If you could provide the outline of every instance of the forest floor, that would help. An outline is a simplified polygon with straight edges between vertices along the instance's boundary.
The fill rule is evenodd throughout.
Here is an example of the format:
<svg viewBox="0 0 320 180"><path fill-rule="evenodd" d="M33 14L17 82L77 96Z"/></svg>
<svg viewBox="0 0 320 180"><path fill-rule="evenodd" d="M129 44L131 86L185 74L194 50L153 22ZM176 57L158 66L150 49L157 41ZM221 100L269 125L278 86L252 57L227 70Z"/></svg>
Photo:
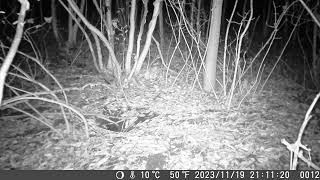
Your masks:
<svg viewBox="0 0 320 180"><path fill-rule="evenodd" d="M23 116L16 118L2 114L0 121L0 169L99 169L103 170L122 169L252 169L258 170L277 169L289 169L290 151L280 141L284 139L293 144L297 137L306 112L315 94L304 91L301 87L277 75L272 76L263 91L249 96L238 108L233 108L228 111L223 103L219 103L213 94L209 94L191 86L184 80L175 81L175 76L166 76L166 70L158 66L144 68L143 72L136 77L136 81L127 87L120 88L105 82L104 78L83 67L58 68L51 70L66 90L69 103L80 110L85 116L89 125L89 139L85 139L83 122L74 117L69 117L72 127L73 133L66 135L66 128L61 114L58 107L34 101L34 106L39 108L43 114L51 117L53 126L65 134L65 138L61 138L55 133L39 122ZM319 117L315 117L310 122L303 136L302 143L311 149L311 161L320 166L320 138ZM105 119L112 121L120 121L136 122L133 126L121 132L121 126L110 126ZM310 169L305 162L299 161L299 169ZM241 97L236 94L233 103L238 104ZM305 151L304 156L309 158L309 154ZM47 85L50 86L50 82L46 81Z"/></svg>

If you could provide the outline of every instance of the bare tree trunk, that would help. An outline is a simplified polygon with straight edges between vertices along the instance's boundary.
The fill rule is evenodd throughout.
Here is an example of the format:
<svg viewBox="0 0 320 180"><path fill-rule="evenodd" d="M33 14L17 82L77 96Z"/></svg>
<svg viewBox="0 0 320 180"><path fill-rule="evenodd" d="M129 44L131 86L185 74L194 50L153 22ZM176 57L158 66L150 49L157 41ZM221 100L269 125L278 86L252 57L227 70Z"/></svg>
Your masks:
<svg viewBox="0 0 320 180"><path fill-rule="evenodd" d="M314 83L319 89L320 85L320 81L318 76L319 72L318 71L320 70L319 67L320 62L319 61L319 56L317 52L318 50L317 44L318 34L319 31L318 30L319 28L316 23L314 23L313 28L313 41L312 50L312 68Z"/></svg>
<svg viewBox="0 0 320 180"><path fill-rule="evenodd" d="M267 10L265 22L263 30L263 35L266 36L268 32L268 26L270 19L272 2L274 1L271 0L266 1L268 2L268 4L266 8L267 8Z"/></svg>
<svg viewBox="0 0 320 180"><path fill-rule="evenodd" d="M73 35L72 34L73 26L73 22L71 21L73 21L71 16L69 14L68 16L68 35L67 46L71 46L70 45L72 42ZM68 4L68 8L72 14L74 13L72 9L70 4Z"/></svg>
<svg viewBox="0 0 320 180"><path fill-rule="evenodd" d="M130 79L134 73L137 74L140 72L142 65L149 50L151 44L152 36L153 33L156 25L156 22L158 18L159 13L160 3L163 0L155 0L153 4L154 7L153 14L151 21L149 23L149 28L147 34L146 41L142 52L139 58L135 63L135 66L130 73L129 78L128 76L129 81Z"/></svg>
<svg viewBox="0 0 320 180"><path fill-rule="evenodd" d="M129 14L130 16L129 11L131 14L129 2L131 0L123 0L124 8L125 12L124 10L125 24L125 25L129 25L130 23L130 19Z"/></svg>
<svg viewBox="0 0 320 180"><path fill-rule="evenodd" d="M222 10L223 0L212 0L213 5L212 3L210 30L208 44L207 48L207 53L205 67L203 77L204 75L204 82L203 80L204 86L204 90L207 91L213 91L215 87L216 75L216 68L218 52L219 43L220 31L221 20Z"/></svg>
<svg viewBox="0 0 320 180"><path fill-rule="evenodd" d="M57 1L55 0L51 0L51 9L52 23L53 33L56 40L60 47L61 43L61 39L60 39L58 27L57 22L56 7L55 2Z"/></svg>
<svg viewBox="0 0 320 180"><path fill-rule="evenodd" d="M225 32L226 30L226 10L228 6L228 0L224 0L223 5L222 13L221 24L221 32Z"/></svg>
<svg viewBox="0 0 320 180"><path fill-rule="evenodd" d="M289 19L286 15L285 17L285 21L283 30L284 34L283 34L285 38L287 38L289 34L289 26L290 22L289 24L290 19L289 21L290 17ZM288 0L285 0L284 3L286 4L282 5L282 9L286 9L289 5L289 4Z"/></svg>
<svg viewBox="0 0 320 180"><path fill-rule="evenodd" d="M106 15L107 26L108 39L111 47L112 47L113 50L114 48L114 31L112 23L112 12L111 14L112 6L112 1L110 0L105 0L106 7L107 11ZM109 54L107 66L108 69L112 69L113 68L112 65L112 61L110 53Z"/></svg>
<svg viewBox="0 0 320 180"><path fill-rule="evenodd" d="M191 12L189 13L191 13L190 17L191 27L193 30L194 24L194 18L195 8L196 0L192 0L191 3Z"/></svg>
<svg viewBox="0 0 320 180"><path fill-rule="evenodd" d="M77 36L78 26L76 23L74 23L72 18L69 14L68 19L68 40L66 46L67 44L67 51L70 47L71 46L75 44L77 40ZM81 0L80 9L81 14L83 14L85 2L86 2L85 0ZM68 6L70 11L74 13L74 12L70 6L70 3ZM78 16L77 21L80 21L80 19Z"/></svg>
<svg viewBox="0 0 320 180"><path fill-rule="evenodd" d="M198 0L197 9L197 20L196 24L197 28L196 26L197 30L197 34L199 35L200 38L201 36L201 29L200 24L201 24L200 20L201 12L201 4L202 0Z"/></svg>
<svg viewBox="0 0 320 180"><path fill-rule="evenodd" d="M101 49L100 43L100 39L96 36L98 35L93 34L93 35L95 42L96 46L97 58L98 71L99 73L103 73L105 69L105 63L103 60L102 47ZM99 1L99 5L97 1L98 0L93 0L93 3L96 8L96 9L99 13L101 27L100 25L100 30L103 34L104 33L104 29L107 29L108 26L107 21L105 16L105 12L102 10L105 3L101 3L101 0ZM112 48L113 51L114 49L112 46L110 41L110 45Z"/></svg>
<svg viewBox="0 0 320 180"><path fill-rule="evenodd" d="M100 42L100 39L96 36L98 35L94 34L93 35L95 41L97 56L98 59L97 60L98 68L99 66L98 72L101 73L103 72L104 68L104 66L102 54Z"/></svg>
<svg viewBox="0 0 320 180"><path fill-rule="evenodd" d="M119 1L121 0L116 0L115 3L115 9L117 10L121 8Z"/></svg>
<svg viewBox="0 0 320 180"><path fill-rule="evenodd" d="M312 48L313 48L312 51L313 64L313 68L314 68L315 62L317 58L317 38L318 34L317 36L318 32L317 34L318 28L317 26L314 22L313 28L313 32L312 45L313 43Z"/></svg>
<svg viewBox="0 0 320 180"><path fill-rule="evenodd" d="M264 32L265 30L267 15L268 9L268 5L270 0L264 0L263 3L264 9L263 7L262 13L262 17L261 21L262 19L261 28L263 32L264 37L265 36Z"/></svg>
<svg viewBox="0 0 320 180"><path fill-rule="evenodd" d="M144 0L143 3L144 7L143 9L143 13L140 24L139 33L137 38L136 49L136 54L134 58L135 61L137 61L137 59L138 59L140 55L141 41L144 30L144 27L146 23L146 20L148 12L148 4L149 0Z"/></svg>
<svg viewBox="0 0 320 180"><path fill-rule="evenodd" d="M133 47L134 40L135 26L135 22L136 4L136 0L132 0L131 3L130 21L130 25L129 40L128 48L127 50L125 62L125 71L128 75L130 73L131 69L131 63Z"/></svg>
<svg viewBox="0 0 320 180"><path fill-rule="evenodd" d="M164 48L164 34L163 19L163 9L162 7L163 3L161 0L159 10L159 24L158 22L159 28L159 33L160 39L161 49L163 52Z"/></svg>
<svg viewBox="0 0 320 180"><path fill-rule="evenodd" d="M75 44L77 41L77 35L78 29L79 29L77 24L75 23L74 22L73 31L72 44ZM84 9L86 0L81 0L80 8L80 12L83 14L84 14ZM80 18L78 18L76 19L80 20Z"/></svg>
<svg viewBox="0 0 320 180"><path fill-rule="evenodd" d="M206 35L205 36L206 38L204 39L208 40L209 39L210 27L212 16L209 16L209 20L207 24ZM213 7L213 2L215 1L211 0L213 1L210 1L210 11L212 11Z"/></svg>
<svg viewBox="0 0 320 180"><path fill-rule="evenodd" d="M127 34L126 30L127 28L125 12L122 12L125 10L124 3L123 4L122 0L116 0L116 7L117 21L118 19L117 26L119 26L115 29L118 29L120 32L120 34L117 34L117 37L119 38L115 38L119 40L118 48L121 52L119 53L124 54L126 53L126 48ZM124 61L123 63L125 63Z"/></svg>
<svg viewBox="0 0 320 180"><path fill-rule="evenodd" d="M39 6L40 15L40 19L43 20L44 19L43 12L43 8L42 10L43 5L43 1L40 1L39 4L40 8Z"/></svg>

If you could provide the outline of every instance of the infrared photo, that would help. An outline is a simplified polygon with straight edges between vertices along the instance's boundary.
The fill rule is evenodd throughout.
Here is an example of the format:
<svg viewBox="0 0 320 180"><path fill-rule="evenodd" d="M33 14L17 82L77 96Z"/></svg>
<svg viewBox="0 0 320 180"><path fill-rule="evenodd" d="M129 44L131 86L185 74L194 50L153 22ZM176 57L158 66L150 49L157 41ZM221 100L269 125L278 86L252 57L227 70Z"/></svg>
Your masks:
<svg viewBox="0 0 320 180"><path fill-rule="evenodd" d="M0 0L0 170L132 170L127 179L135 177L134 170L146 170L149 174L141 173L138 179L159 179L162 171L171 170L243 170L247 175L237 172L238 178L282 178L290 175L276 173L266 174L263 170L273 170L283 172L299 172L300 177L320 178L320 50L320 1L316 0ZM202 172L194 171L195 178L205 178ZM171 174L166 179L176 177L177 173ZM117 180L122 175L115 174Z"/></svg>

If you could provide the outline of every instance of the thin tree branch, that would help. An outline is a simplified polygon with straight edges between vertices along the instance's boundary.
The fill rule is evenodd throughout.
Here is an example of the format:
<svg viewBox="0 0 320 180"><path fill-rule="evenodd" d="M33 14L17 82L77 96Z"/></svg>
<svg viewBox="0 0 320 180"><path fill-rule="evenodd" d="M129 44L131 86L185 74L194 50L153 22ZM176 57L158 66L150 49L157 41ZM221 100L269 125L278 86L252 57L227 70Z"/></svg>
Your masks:
<svg viewBox="0 0 320 180"><path fill-rule="evenodd" d="M4 60L2 67L1 65L0 74L0 107L1 105L1 104L3 96L3 91L5 80L7 73L15 55L20 43L22 37L24 24L25 23L24 20L26 15L26 11L29 10L30 6L29 1L27 0L19 0L21 6L17 23L16 33L14 39L10 48L8 54Z"/></svg>

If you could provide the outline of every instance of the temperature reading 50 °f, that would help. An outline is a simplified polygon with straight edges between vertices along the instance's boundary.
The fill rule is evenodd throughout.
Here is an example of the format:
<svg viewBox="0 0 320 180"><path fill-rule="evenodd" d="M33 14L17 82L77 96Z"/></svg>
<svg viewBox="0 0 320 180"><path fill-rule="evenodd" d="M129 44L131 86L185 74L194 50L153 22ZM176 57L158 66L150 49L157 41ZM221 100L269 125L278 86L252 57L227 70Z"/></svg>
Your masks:
<svg viewBox="0 0 320 180"><path fill-rule="evenodd" d="M189 171L170 171L170 178L173 179L178 179L182 178L187 179L190 174Z"/></svg>
<svg viewBox="0 0 320 180"><path fill-rule="evenodd" d="M148 178L153 179L154 178L159 179L160 177L160 171L141 171L141 178L144 179L150 179Z"/></svg>

